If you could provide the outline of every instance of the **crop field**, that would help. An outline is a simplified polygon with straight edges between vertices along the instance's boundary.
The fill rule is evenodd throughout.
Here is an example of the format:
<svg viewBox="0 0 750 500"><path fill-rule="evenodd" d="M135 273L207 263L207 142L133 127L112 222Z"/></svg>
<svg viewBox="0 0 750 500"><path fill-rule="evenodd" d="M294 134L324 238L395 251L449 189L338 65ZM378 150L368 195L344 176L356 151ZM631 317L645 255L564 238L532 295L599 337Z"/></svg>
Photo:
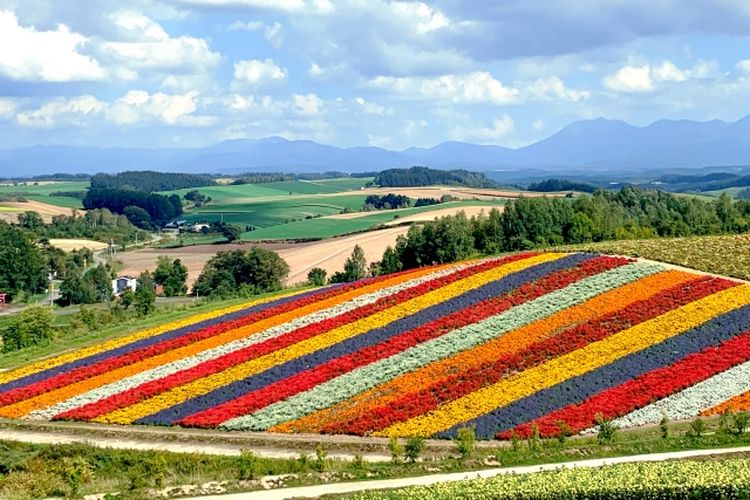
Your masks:
<svg viewBox="0 0 750 500"><path fill-rule="evenodd" d="M424 214L426 218L431 220L430 212L440 212L443 216L447 212L452 214L459 210L464 209L469 216L483 209L487 214L497 203L470 201L457 201L443 204L399 210L387 210L358 214L349 214L357 217L326 217L307 219L269 227L245 233L242 239L251 241L288 239L328 238L368 230L387 223L397 224L402 221L406 222L411 221L410 217L419 214Z"/></svg>
<svg viewBox="0 0 750 500"><path fill-rule="evenodd" d="M738 235L706 236L679 238L664 238L640 240L628 240L594 243L563 247L567 251L586 251L640 257L692 268L700 271L730 276L750 281L750 234L740 234Z"/></svg>
<svg viewBox="0 0 750 500"><path fill-rule="evenodd" d="M89 185L89 181L61 181L59 182L42 182L38 185L29 184L25 185L0 185L0 194L7 193L22 193L29 200L65 208L82 208L82 204L80 200L69 197L64 197L50 196L51 193L62 191L84 191L88 189Z"/></svg>
<svg viewBox="0 0 750 500"><path fill-rule="evenodd" d="M668 268L658 264L593 254L532 252L415 270L240 304L169 323L0 373L0 418L89 421L98 423L168 425L236 430L389 436L451 437L462 427L473 426L480 438L507 438L512 431L527 436L533 424L544 437L557 434L562 420L575 432L587 432L598 414L624 428L658 423L664 415L676 420L732 409L750 409L750 284Z"/></svg>

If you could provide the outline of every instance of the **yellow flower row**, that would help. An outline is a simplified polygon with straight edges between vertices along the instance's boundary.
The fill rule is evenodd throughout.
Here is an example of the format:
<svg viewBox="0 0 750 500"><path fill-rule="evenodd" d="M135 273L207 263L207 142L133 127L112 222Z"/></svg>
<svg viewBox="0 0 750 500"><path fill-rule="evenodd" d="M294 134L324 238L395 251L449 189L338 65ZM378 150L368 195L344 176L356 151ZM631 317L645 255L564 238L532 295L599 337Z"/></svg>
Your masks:
<svg viewBox="0 0 750 500"><path fill-rule="evenodd" d="M399 436L410 435L429 436L452 427L461 422L465 422L564 381L613 362L620 358L666 340L720 315L750 303L750 285L742 285L722 291L684 306L563 356L517 374L499 382L444 405L431 412L391 426L375 434L381 436Z"/></svg>
<svg viewBox="0 0 750 500"><path fill-rule="evenodd" d="M20 418L35 410L45 408L104 385L118 381L133 375L204 351L263 331L267 329L284 323L294 318L319 311L355 297L426 274L435 272L437 268L429 268L369 284L323 300L234 329L142 360L89 378L5 407L0 408L0 417L11 418Z"/></svg>
<svg viewBox="0 0 750 500"><path fill-rule="evenodd" d="M24 366L17 369L0 374L0 384L71 362L106 351L118 348L133 342L215 318L232 313L246 308L302 293L306 290L298 290L292 292L254 300L231 306L191 316L137 332L129 335L114 339Z"/></svg>
<svg viewBox="0 0 750 500"><path fill-rule="evenodd" d="M462 294L484 284L501 278L511 273L539 264L559 259L566 254L549 253L506 264L453 283L372 315L334 329L290 346L178 387L134 405L101 416L94 421L106 423L128 424L138 419L178 404L192 398L206 394L221 387L261 372L275 366L325 348L355 336L386 325L398 319Z"/></svg>

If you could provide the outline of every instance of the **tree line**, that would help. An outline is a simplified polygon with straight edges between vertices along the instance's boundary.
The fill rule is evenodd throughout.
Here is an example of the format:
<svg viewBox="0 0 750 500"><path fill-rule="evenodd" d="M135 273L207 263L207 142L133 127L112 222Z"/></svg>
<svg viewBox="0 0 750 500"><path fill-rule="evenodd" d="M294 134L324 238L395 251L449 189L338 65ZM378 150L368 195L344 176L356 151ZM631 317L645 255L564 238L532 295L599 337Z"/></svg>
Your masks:
<svg viewBox="0 0 750 500"><path fill-rule="evenodd" d="M143 229L155 229L183 214L182 202L180 196L176 194L168 196L125 189L99 188L92 188L86 194L83 200L84 209L106 209L119 214L125 215L132 224Z"/></svg>
<svg viewBox="0 0 750 500"><path fill-rule="evenodd" d="M435 185L443 185L460 186L476 188L488 188L497 187L496 183L488 178L484 174L465 170L439 170L421 166L415 166L408 169L390 169L379 172L371 183L383 187L413 187Z"/></svg>
<svg viewBox="0 0 750 500"><path fill-rule="evenodd" d="M457 261L474 255L533 249L558 245L610 240L739 233L750 230L750 201L734 201L726 195L710 201L633 187L627 187L618 192L601 191L573 198L522 198L508 203L502 212L494 208L487 214L469 219L462 213L410 228L406 236L399 236L395 247L387 247L377 271L384 274L431 264Z"/></svg>
<svg viewBox="0 0 750 500"><path fill-rule="evenodd" d="M144 192L149 193L161 191L169 191L217 185L215 181L211 176L195 174L175 173L166 173L150 171L128 171L115 174L108 174L100 173L93 176L90 181L90 189L118 189Z"/></svg>

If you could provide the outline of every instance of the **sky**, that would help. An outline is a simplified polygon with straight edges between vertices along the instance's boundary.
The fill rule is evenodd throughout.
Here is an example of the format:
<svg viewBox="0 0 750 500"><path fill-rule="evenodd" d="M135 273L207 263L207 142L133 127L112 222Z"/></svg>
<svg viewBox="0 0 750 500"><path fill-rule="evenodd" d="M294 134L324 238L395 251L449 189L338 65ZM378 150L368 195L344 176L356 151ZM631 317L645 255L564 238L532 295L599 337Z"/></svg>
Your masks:
<svg viewBox="0 0 750 500"><path fill-rule="evenodd" d="M737 120L750 113L750 2L739 0L440 0L418 1L361 0L0 0L0 149L46 144L147 148L208 146L224 140L278 136L346 147L373 146L398 150L414 146L429 147L448 140L518 147L543 139L576 120L604 117L642 126L661 119Z"/></svg>

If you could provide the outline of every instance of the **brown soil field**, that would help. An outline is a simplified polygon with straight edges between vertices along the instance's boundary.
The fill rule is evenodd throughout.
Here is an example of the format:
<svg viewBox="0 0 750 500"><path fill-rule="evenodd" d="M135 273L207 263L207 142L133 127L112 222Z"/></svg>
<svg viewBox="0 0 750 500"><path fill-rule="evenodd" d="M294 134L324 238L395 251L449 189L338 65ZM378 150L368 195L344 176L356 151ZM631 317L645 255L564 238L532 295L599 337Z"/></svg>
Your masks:
<svg viewBox="0 0 750 500"><path fill-rule="evenodd" d="M287 280L288 285L306 281L308 271L314 267L320 267L326 270L330 276L334 272L342 270L345 261L358 243L363 248L368 262L379 260L387 245L394 245L398 235L408 232L408 227L395 227L388 229L314 242L298 243L259 243L258 246L276 251L287 261L290 267L290 274ZM159 256L165 255L172 259L179 258L188 269L188 283L189 287L197 279L206 262L220 250L250 249L254 244L200 245L170 249L149 248L116 254L115 258L124 264L120 274L129 275L136 275L145 270L154 271Z"/></svg>
<svg viewBox="0 0 750 500"><path fill-rule="evenodd" d="M13 209L13 211L0 211L0 219L10 222L17 222L17 214L27 211L33 211L38 213L46 223L51 222L53 216L62 215L72 216L72 209L52 205L35 201L28 201L26 202L4 202L0 205ZM84 212L79 210L79 213Z"/></svg>
<svg viewBox="0 0 750 500"><path fill-rule="evenodd" d="M448 208L421 213L411 215L388 222L384 225L399 225L408 222L420 222L431 221L438 218L450 215L454 215L459 212L463 211L468 218L476 216L483 212L487 215L492 208L496 208L502 212L505 208L502 206L486 206L468 206Z"/></svg>

